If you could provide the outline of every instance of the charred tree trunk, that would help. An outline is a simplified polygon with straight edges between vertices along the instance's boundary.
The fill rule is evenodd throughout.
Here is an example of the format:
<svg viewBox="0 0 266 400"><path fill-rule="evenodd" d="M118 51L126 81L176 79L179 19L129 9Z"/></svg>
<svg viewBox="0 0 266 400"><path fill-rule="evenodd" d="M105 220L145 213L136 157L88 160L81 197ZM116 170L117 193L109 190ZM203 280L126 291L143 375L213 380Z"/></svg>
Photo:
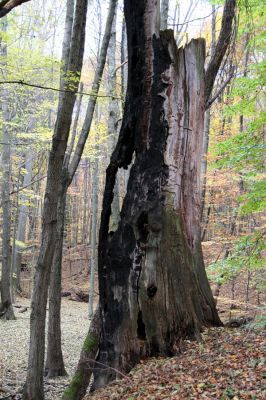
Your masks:
<svg viewBox="0 0 266 400"><path fill-rule="evenodd" d="M208 80L205 85L205 42L201 39L193 40L185 48L177 49L172 31L158 32L159 6L157 0L125 0L125 15L127 26L128 48L128 88L123 121L119 139L107 170L99 239L99 261L98 268L102 329L97 360L97 368L94 372L94 387L101 387L117 376L115 370L128 371L142 356L173 355L181 337L198 338L204 326L221 326L204 267L200 234L200 166L201 162L205 105L222 58L218 50L213 57L207 70ZM126 196L123 203L118 229L113 233L109 227L115 180L118 168L127 168L135 155L130 172ZM222 21L222 35L226 25L228 38L234 13L234 1L226 0L225 10L232 15ZM220 51L224 54L226 46L219 36Z"/></svg>
<svg viewBox="0 0 266 400"><path fill-rule="evenodd" d="M200 229L200 167L202 151L205 99L204 73L205 43L203 39L193 40L187 47L177 50L172 31L158 32L156 28L157 13L156 1L139 1L138 8L130 1L125 1L129 54L129 71L128 90L124 121L117 147L113 154L107 173L99 242L99 280L101 313L103 324L98 363L127 372L142 356L173 355L181 337L186 336L198 338L204 326L221 324L205 272L201 248ZM131 168L127 194L123 204L119 226L116 232L108 232L114 182L118 167L127 167L131 160L134 151L135 160ZM96 367L95 376L95 387L102 386L117 376L113 369Z"/></svg>

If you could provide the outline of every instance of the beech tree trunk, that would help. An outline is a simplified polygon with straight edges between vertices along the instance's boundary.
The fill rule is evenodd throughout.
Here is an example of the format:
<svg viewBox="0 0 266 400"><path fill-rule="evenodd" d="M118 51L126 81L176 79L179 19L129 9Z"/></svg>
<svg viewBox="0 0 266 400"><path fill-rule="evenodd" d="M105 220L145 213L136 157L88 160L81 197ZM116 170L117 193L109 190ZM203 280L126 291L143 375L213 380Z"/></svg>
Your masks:
<svg viewBox="0 0 266 400"><path fill-rule="evenodd" d="M167 29L168 22L169 4L169 0L161 0L161 22L160 29L163 30Z"/></svg>
<svg viewBox="0 0 266 400"><path fill-rule="evenodd" d="M49 309L48 332L48 340L46 360L44 373L48 378L66 375L66 371L64 365L61 343L61 273L62 275L61 266L63 244L64 222L64 218L66 199L66 195L68 184L68 179L67 175L63 169L63 164L61 164L61 176L59 176L56 210L57 218L54 228L56 238L51 256L52 262L49 284ZM67 0L65 24L63 45L62 48L62 63L60 81L60 86L63 90L67 82L67 73L69 70L69 61L71 50L71 45L75 47L75 43L71 42L74 28L73 24L75 9L75 0ZM75 32L77 34L77 26L84 21L81 33L82 47L83 49L85 38L85 24L86 18L82 14L87 11L87 0L80 11L76 10L75 25L76 25ZM61 94L59 98L58 114L68 106ZM71 108L69 110L70 113L68 121L68 135L70 129L74 105L73 100L76 100L72 94ZM76 128L77 122L75 117L72 135L69 147L73 146L76 133ZM79 57L79 70L75 72L81 72L83 57L83 50ZM65 152L67 153L66 145L67 141L64 142ZM81 99L79 95L78 104L78 110ZM62 156L63 161L66 156L64 152ZM78 6L82 6L81 2Z"/></svg>
<svg viewBox="0 0 266 400"><path fill-rule="evenodd" d="M221 326L204 267L200 234L200 174L206 94L204 64L205 60L205 43L203 39L192 40L185 48L177 49L172 31L158 32L158 4L156 0L125 0L125 12L128 40L128 88L123 122L118 142L107 170L99 239L99 283L102 329L97 364L94 374L94 387L101 387L116 377L116 371L129 371L142 356L174 355L178 346L181 337L199 338L204 326ZM114 233L109 228L114 185L118 168L127 168L135 154L118 228Z"/></svg>
<svg viewBox="0 0 266 400"><path fill-rule="evenodd" d="M1 280L1 303L2 301L1 309L5 311L0 314L1 318L9 320L11 319L15 319L11 298L11 248L10 244L11 224L11 206L10 191L11 169L11 137L9 124L10 120L10 111L9 113L10 99L6 89L2 88L0 93L1 97L0 105L3 118L3 139L2 160L1 158L2 166L1 199L2 201L2 257ZM1 66L5 71L7 52L7 47L3 40L0 49L0 55L4 58ZM7 21L5 17L1 22L1 31L5 33L7 28Z"/></svg>
<svg viewBox="0 0 266 400"><path fill-rule="evenodd" d="M65 391L63 395L62 400L81 400L85 395L90 382L91 378L95 365L95 358L97 354L98 348L101 329L101 321L100 316L99 307L97 307L90 325L90 327L82 348L79 361L74 375L68 387Z"/></svg>
<svg viewBox="0 0 266 400"><path fill-rule="evenodd" d="M22 192L20 199L21 204L20 204L18 213L18 220L16 236L16 240L23 243L25 242L26 234L26 230L28 215L28 210L29 208L27 202L27 196ZM17 286L13 289L21 292L20 277L21 269L22 251L20 243L15 245L14 252L14 272L16 273L16 277L15 281ZM32 176L32 167L33 161L32 148L26 153L25 160L25 168L27 172L24 176L23 181L23 187L28 187L30 184Z"/></svg>
<svg viewBox="0 0 266 400"><path fill-rule="evenodd" d="M56 245L53 259L49 291L49 309L48 332L48 339L46 360L45 367L45 374L48 378L67 375L64 365L61 343L61 283L62 267L61 269L64 234L65 207L66 203L67 186L66 188L62 188L59 197L57 213L57 228Z"/></svg>
<svg viewBox="0 0 266 400"><path fill-rule="evenodd" d="M49 159L42 222L42 236L40 250L35 270L32 299L32 308L30 320L30 344L28 364L27 377L23 393L23 400L44 400L43 380L46 308L51 267L54 255L55 246L57 237L57 216L58 200L63 186L62 183L67 179L62 169L71 123L73 110L76 96L74 91L77 91L79 83L79 76L82 66L84 47L87 4L87 0L76 0L75 15L73 21L72 35L70 44L65 41L63 49L68 55L62 60L67 62L67 70L71 72L75 78L71 84L72 92L66 91L61 93L59 100L58 111ZM65 87L68 87L68 81Z"/></svg>
<svg viewBox="0 0 266 400"><path fill-rule="evenodd" d="M94 289L95 291L95 276L97 269L97 226L98 204L98 175L99 171L98 158L99 149L97 144L95 147L96 156L93 162L92 177L92 215L91 238L91 246L90 269L90 276L89 291L88 314L89 318L93 318ZM99 139L97 134L96 141Z"/></svg>
<svg viewBox="0 0 266 400"><path fill-rule="evenodd" d="M76 135L77 121L77 117L74 122L72 139L68 148L65 152L63 157L64 161L61 167L60 171L62 171L57 200L57 226L55 226L56 232L56 245L54 249L52 273L50 279L49 310L48 341L47 356L45 369L45 373L48 377L64 375L66 372L64 366L61 345L60 310L61 306L61 279L63 235L64 229L64 218L66 202L66 195L68 188L74 177L81 158L86 141L89 134L101 80L105 64L106 57L111 31L112 23L116 9L117 1L112 0L109 7L104 36L102 42L99 59L96 68L92 90L95 96L91 97L88 104L86 115L82 130L78 140L78 144L73 152L74 143L74 139ZM67 28L72 22L67 14L65 37L69 36ZM67 58L67 53L63 48L63 54L62 58ZM69 6L73 8L73 0L68 0ZM81 96L78 101L77 108L80 109ZM72 150L74 155L70 161Z"/></svg>
<svg viewBox="0 0 266 400"><path fill-rule="evenodd" d="M108 151L109 155L111 155L115 147L117 141L117 137L119 114L119 107L117 98L116 81L116 16L113 22L112 29L112 33L110 39L107 57L108 75L107 81L108 87L108 95L110 96L108 100L108 119L107 124L108 146ZM119 178L117 174L116 183L114 189L114 196L112 204L111 230L116 230L118 225L120 211L119 192Z"/></svg>

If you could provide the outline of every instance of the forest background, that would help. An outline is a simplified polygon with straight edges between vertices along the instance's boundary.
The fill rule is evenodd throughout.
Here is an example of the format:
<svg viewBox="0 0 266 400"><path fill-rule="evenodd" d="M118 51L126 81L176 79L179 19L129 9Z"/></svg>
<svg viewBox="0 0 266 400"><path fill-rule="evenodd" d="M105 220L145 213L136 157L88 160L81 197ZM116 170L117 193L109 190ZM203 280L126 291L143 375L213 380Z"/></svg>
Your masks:
<svg viewBox="0 0 266 400"><path fill-rule="evenodd" d="M206 112L205 129L204 157L202 161L202 239L208 275L218 297L221 286L229 283L232 302L240 284L244 302L249 303L251 294L256 296L256 302L259 307L263 303L265 288L265 247L263 236L265 225L265 114L265 61L264 57L265 41L265 4L262 0L239 1L235 35L219 73L213 93L218 93L210 109ZM33 270L41 240L41 219L49 150L56 117L61 64L60 59L64 20L65 2L57 0L53 2L33 1L18 8L0 21L1 28L0 45L1 54L0 69L1 114L0 118L1 170L1 240L2 256L8 253L10 257L12 299L15 304L18 294L31 295ZM90 290L90 299L97 297L97 281L94 277L97 261L97 236L106 168L118 134L121 123L127 75L125 28L123 21L122 4L119 4L102 81L90 133L79 166L67 193L64 234L63 267L63 291L75 296ZM206 38L209 57L218 34L222 8L220 2L191 1L186 7L176 2L170 2L168 26L175 29L176 38L179 45L187 43L192 37L199 36ZM72 124L72 132L69 148L74 148L80 134L88 100L94 94L91 88L104 30L107 2L90 1L89 12L92 17L86 33L85 57ZM119 172L116 190L116 206L119 211L126 192L128 171ZM91 300L89 312L91 316L94 304ZM111 221L116 226L117 220Z"/></svg>
<svg viewBox="0 0 266 400"><path fill-rule="evenodd" d="M218 284L231 281L242 271L247 275L247 299L249 285L255 285L259 293L263 291L261 272L263 265L263 237L265 198L264 148L265 101L263 91L265 83L264 36L264 16L263 1L253 0L247 3L240 1L237 36L220 71L216 84L218 91L230 80L209 111L210 125L205 127L208 132L208 150L203 161L203 184L206 191L203 207L202 233L209 275ZM65 7L64 2L54 3L35 1L15 10L7 16L7 20L1 20L1 121L1 173L2 189L8 184L11 217L8 242L12 252L12 287L21 289L29 294L31 290L30 273L40 243L41 221L47 164L47 157L54 125L57 107L60 69L60 59ZM109 53L92 126L81 161L67 195L64 247L65 267L68 263L69 278L90 267L92 253L91 246L93 231L97 231L106 166L121 123L121 116L126 80L126 60L121 57L121 42L123 34L122 7L121 3L118 8L115 45ZM204 36L211 52L211 24L212 14L216 17L215 33L217 38L222 7L217 2L213 5L207 2L191 1L188 7L170 3L168 27L175 27L179 44L188 42L191 37ZM76 142L80 131L90 91L106 15L104 2L91 2L90 11L94 17L86 32L85 61L82 72L79 98L76 104L72 138ZM120 206L125 193L128 171L119 177L118 188ZM3 160L5 150L11 153L7 164ZM93 207L97 220L92 225ZM5 182L6 169L8 169L9 181ZM3 221L3 205L1 200L1 221ZM116 115L110 118L114 106ZM20 275L21 261L23 272L22 279ZM5 110L8 114L6 121Z"/></svg>

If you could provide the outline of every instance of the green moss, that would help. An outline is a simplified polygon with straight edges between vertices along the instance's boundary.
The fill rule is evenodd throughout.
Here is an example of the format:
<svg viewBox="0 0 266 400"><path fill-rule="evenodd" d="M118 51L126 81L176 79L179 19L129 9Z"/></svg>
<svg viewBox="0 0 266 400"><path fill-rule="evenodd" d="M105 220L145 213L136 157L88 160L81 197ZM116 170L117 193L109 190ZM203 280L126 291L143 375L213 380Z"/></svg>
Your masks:
<svg viewBox="0 0 266 400"><path fill-rule="evenodd" d="M98 342L98 337L96 335L89 333L88 334L84 342L83 346L83 350L86 352L88 352L96 346L97 346Z"/></svg>
<svg viewBox="0 0 266 400"><path fill-rule="evenodd" d="M77 371L74 375L70 383L68 388L65 391L63 395L63 400L76 400L78 391L82 382L82 373L79 371Z"/></svg>

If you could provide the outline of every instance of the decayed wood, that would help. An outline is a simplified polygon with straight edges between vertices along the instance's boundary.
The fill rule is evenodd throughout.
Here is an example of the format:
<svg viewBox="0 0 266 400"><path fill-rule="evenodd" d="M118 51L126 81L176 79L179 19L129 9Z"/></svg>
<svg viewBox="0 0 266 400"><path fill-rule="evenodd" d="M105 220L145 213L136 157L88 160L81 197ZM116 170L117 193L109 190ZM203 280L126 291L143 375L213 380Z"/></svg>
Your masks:
<svg viewBox="0 0 266 400"><path fill-rule="evenodd" d="M201 161L205 102L204 70L205 52L205 43L203 39L193 40L187 47L177 50L172 31L157 32L157 2L152 0L135 2L127 0L125 6L128 37L129 67L128 89L122 126L118 142L107 170L99 239L99 280L101 315L103 326L97 361L99 365L95 371L95 387L102 386L117 376L115 370L127 371L144 355L173 355L179 339L184 336L198 337L203 326L220 324L204 268L200 239L200 165ZM121 218L118 229L114 232L108 232L115 176L119 167L126 168L131 161L134 152L135 156L121 213ZM111 367L100 369L100 364Z"/></svg>

